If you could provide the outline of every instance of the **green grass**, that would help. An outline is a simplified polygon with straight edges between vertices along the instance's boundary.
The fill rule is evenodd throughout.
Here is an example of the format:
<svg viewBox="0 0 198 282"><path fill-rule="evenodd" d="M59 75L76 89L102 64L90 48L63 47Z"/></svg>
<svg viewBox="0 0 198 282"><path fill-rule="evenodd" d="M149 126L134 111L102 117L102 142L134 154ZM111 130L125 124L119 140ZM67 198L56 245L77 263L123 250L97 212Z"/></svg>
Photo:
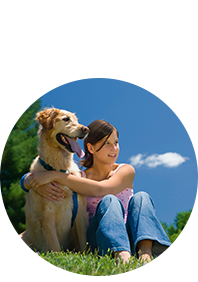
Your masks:
<svg viewBox="0 0 198 282"><path fill-rule="evenodd" d="M96 255L90 254L68 253L49 253L45 254L26 252L19 254L12 250L0 251L0 276L4 277L78 277L140 277L198 277L198 257L190 255L186 256L173 254L160 262L156 262L154 259L149 263L140 263L140 261L134 257L130 258L130 263L117 265L116 260L107 255L103 257L99 257Z"/></svg>

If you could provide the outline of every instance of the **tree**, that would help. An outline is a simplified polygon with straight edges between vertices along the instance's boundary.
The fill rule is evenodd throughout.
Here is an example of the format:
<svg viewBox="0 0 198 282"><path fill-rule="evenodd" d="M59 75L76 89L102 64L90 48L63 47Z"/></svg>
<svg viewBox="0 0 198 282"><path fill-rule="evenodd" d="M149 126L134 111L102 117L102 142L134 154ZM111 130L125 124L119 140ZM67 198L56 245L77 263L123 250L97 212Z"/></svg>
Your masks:
<svg viewBox="0 0 198 282"><path fill-rule="evenodd" d="M198 211L193 210L195 209L191 209L188 211L178 213L174 221L174 227L172 223L169 228L164 222L163 226L165 227L165 230L169 237L173 245L176 252L179 253L184 254L191 253L195 254L198 250L197 246L198 242Z"/></svg>
<svg viewBox="0 0 198 282"><path fill-rule="evenodd" d="M193 210L195 209L191 209L188 211L177 213L177 215L174 221L174 225L172 224L171 223L170 228L166 223L162 223L164 224L166 233L170 236L174 234L179 232L179 230L181 230L189 232L189 233L195 240L193 233L191 234L192 228L194 226L194 233L197 234L198 232L197 228L198 218L198 211ZM194 225L193 224L194 221Z"/></svg>
<svg viewBox="0 0 198 282"><path fill-rule="evenodd" d="M198 210L194 215L191 222L191 226L190 235L194 238L196 243L198 244Z"/></svg>
<svg viewBox="0 0 198 282"><path fill-rule="evenodd" d="M39 111L41 107L41 101L42 100L38 99L26 110L16 123L13 128L9 136L5 146L2 158L1 167L1 183L2 195L5 207L8 215L14 227L19 233L25 230L25 216L24 209L25 201L24 196L25 194L20 187L19 183L20 179L25 173L29 171L30 165L33 159L36 157L37 153L38 137L37 138L38 125L35 119L35 113Z"/></svg>
<svg viewBox="0 0 198 282"><path fill-rule="evenodd" d="M195 255L197 252L197 248L196 243L195 243L193 238L191 237L189 233L185 231L179 230L178 233L176 233L170 236L170 239L174 247L175 252L181 254L191 254Z"/></svg>
<svg viewBox="0 0 198 282"><path fill-rule="evenodd" d="M197 212L193 209L188 210L190 211L181 212L177 214L175 221L175 226L176 224L178 231L179 229L181 230L185 230L189 232L191 231L192 220L194 216L196 213Z"/></svg>

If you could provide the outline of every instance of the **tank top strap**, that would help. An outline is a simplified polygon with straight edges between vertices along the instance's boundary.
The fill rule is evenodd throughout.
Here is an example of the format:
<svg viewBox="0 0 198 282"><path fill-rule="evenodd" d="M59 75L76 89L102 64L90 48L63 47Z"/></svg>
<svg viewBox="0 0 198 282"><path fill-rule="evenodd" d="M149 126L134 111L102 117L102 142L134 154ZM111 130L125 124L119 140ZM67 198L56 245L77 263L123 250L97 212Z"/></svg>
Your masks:
<svg viewBox="0 0 198 282"><path fill-rule="evenodd" d="M84 178L86 178L86 175L84 171L81 171L81 176Z"/></svg>
<svg viewBox="0 0 198 282"><path fill-rule="evenodd" d="M124 163L120 163L122 164L119 164L117 168L114 170L113 174L115 174L118 170L120 168L124 165L126 164Z"/></svg>

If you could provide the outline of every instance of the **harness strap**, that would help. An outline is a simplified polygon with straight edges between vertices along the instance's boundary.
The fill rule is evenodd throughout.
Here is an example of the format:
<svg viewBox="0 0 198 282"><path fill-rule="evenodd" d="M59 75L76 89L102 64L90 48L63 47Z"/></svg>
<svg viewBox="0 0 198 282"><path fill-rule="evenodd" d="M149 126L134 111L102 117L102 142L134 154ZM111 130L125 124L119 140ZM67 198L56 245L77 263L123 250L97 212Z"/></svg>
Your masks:
<svg viewBox="0 0 198 282"><path fill-rule="evenodd" d="M78 209L78 199L77 194L76 192L72 192L73 204L72 216L71 223L71 229L73 226L77 215ZM39 157L40 164L47 170L50 171L55 171L55 169L51 166L48 164L47 164ZM70 171L68 170L61 170L59 171L65 173L70 174Z"/></svg>
<svg viewBox="0 0 198 282"><path fill-rule="evenodd" d="M78 210L78 199L76 191L75 193L74 191L72 195L73 199L73 208L72 213L71 228L72 228L74 224L77 214Z"/></svg>

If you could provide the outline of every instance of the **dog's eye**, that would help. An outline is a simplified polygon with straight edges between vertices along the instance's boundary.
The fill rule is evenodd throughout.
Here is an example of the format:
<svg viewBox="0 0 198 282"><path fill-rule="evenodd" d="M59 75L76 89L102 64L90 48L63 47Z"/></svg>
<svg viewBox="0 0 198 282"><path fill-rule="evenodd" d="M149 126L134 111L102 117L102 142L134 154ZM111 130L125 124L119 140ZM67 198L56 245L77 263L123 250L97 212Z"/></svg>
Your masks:
<svg viewBox="0 0 198 282"><path fill-rule="evenodd" d="M61 119L66 122L67 122L71 119L68 117Z"/></svg>

